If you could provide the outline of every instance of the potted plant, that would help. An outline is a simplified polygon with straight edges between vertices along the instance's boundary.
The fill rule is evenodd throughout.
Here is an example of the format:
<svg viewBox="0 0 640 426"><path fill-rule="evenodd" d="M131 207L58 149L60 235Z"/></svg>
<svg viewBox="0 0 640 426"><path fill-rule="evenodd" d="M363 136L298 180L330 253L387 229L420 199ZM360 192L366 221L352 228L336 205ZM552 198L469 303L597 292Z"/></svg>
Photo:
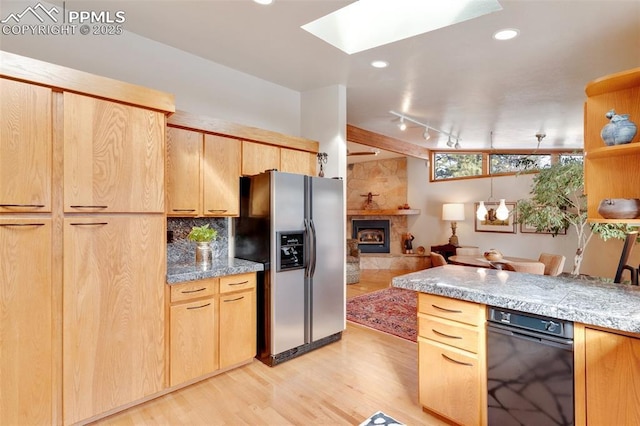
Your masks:
<svg viewBox="0 0 640 426"><path fill-rule="evenodd" d="M586 197L583 192L584 182L583 164L579 162L566 162L555 164L547 168L542 169L533 179L533 185L530 192L532 198L524 200L519 200L517 204L517 221L535 227L537 231L551 232L554 237L562 230L571 226L575 229L577 236L577 246L572 271L572 275L578 275L585 250L594 234L598 234L605 241L611 238L624 239L629 229L625 224L603 223L588 223Z"/></svg>
<svg viewBox="0 0 640 426"><path fill-rule="evenodd" d="M187 237L188 239L196 243L196 264L204 266L211 264L212 260L212 253L211 242L215 240L217 236L217 230L209 227L209 223L201 226L193 226Z"/></svg>

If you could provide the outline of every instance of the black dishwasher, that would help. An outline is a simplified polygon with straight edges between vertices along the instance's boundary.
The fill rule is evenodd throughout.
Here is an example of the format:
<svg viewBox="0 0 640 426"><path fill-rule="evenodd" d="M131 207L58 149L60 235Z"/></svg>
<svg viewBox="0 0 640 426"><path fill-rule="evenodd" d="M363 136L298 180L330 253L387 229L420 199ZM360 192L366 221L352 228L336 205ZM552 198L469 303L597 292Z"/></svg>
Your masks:
<svg viewBox="0 0 640 426"><path fill-rule="evenodd" d="M573 323L546 317L499 308L490 307L487 327L488 424L498 426L523 425L541 426L552 425L574 425L574 373L573 350Z"/></svg>

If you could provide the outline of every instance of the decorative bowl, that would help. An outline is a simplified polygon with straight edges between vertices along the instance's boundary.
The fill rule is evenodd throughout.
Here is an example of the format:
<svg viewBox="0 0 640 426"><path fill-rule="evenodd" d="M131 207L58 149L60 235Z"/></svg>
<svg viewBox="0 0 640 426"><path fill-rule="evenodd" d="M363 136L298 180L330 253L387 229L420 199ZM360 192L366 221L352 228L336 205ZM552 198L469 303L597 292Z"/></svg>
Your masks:
<svg viewBox="0 0 640 426"><path fill-rule="evenodd" d="M598 212L603 218L610 219L629 219L640 218L640 199L614 198L609 199L604 199L599 203Z"/></svg>
<svg viewBox="0 0 640 426"><path fill-rule="evenodd" d="M494 249L490 249L489 251L484 252L483 257L490 262L502 260L503 256L499 251Z"/></svg>

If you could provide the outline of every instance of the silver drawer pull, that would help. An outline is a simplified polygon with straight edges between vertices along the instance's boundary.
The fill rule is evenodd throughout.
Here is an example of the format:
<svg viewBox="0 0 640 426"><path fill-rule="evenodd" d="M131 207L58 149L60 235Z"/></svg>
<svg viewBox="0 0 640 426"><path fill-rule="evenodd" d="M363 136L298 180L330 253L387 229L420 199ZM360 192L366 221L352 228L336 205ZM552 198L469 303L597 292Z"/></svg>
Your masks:
<svg viewBox="0 0 640 426"><path fill-rule="evenodd" d="M194 293L206 290L206 286L205 288L202 288L194 290L184 290L180 292L184 294Z"/></svg>
<svg viewBox="0 0 640 426"><path fill-rule="evenodd" d="M231 299L223 300L223 302L231 302L240 300L244 298L244 296L239 297L234 299Z"/></svg>
<svg viewBox="0 0 640 426"><path fill-rule="evenodd" d="M467 366L471 366L472 368L473 364L471 363L462 362L451 358L444 354L441 354L443 358L444 358L447 360L457 364Z"/></svg>
<svg viewBox="0 0 640 426"><path fill-rule="evenodd" d="M17 224L13 224L10 223L6 224L0 224L0 226L5 227L22 227L39 226L43 226L46 224L42 223L33 223Z"/></svg>
<svg viewBox="0 0 640 426"><path fill-rule="evenodd" d="M40 208L45 207L45 205L37 204L0 204L0 207L13 208L21 207L30 208Z"/></svg>
<svg viewBox="0 0 640 426"><path fill-rule="evenodd" d="M104 209L109 207L106 205L71 205L70 208L76 208L85 209L83 208L92 209Z"/></svg>
<svg viewBox="0 0 640 426"><path fill-rule="evenodd" d="M464 311L458 310L454 310L440 307L436 305L432 304L431 306L436 309L447 312L454 313L461 313Z"/></svg>
<svg viewBox="0 0 640 426"><path fill-rule="evenodd" d="M191 307L187 307L188 310L198 309L206 307L212 304L210 303L205 304L200 306Z"/></svg>
<svg viewBox="0 0 640 426"><path fill-rule="evenodd" d="M97 222L93 223L70 223L70 225L75 226L93 226L104 225L108 225L108 222Z"/></svg>
<svg viewBox="0 0 640 426"><path fill-rule="evenodd" d="M234 283L230 283L227 285L232 286L247 284L248 282L248 280L244 280L246 281Z"/></svg>
<svg viewBox="0 0 640 426"><path fill-rule="evenodd" d="M172 211L177 212L193 212L197 210L195 209L172 209Z"/></svg>
<svg viewBox="0 0 640 426"><path fill-rule="evenodd" d="M446 334L438 331L432 328L432 332L437 335L448 338L455 339L462 339L462 337L460 336L455 336Z"/></svg>
<svg viewBox="0 0 640 426"><path fill-rule="evenodd" d="M229 210L225 209L210 209L206 211L210 212L226 212Z"/></svg>

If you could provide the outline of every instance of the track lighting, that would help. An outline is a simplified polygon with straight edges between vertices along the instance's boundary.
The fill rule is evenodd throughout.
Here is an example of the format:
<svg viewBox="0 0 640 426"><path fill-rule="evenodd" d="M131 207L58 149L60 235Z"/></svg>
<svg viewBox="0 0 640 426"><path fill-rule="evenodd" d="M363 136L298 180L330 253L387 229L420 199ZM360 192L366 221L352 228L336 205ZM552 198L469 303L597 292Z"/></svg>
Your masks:
<svg viewBox="0 0 640 426"><path fill-rule="evenodd" d="M451 147L455 147L457 149L462 148L459 142L460 138L453 135L449 133L435 128L427 124L422 123L419 121L400 113L393 111L389 111L389 113L395 116L400 118L400 123L399 121L398 126L402 131L406 130L407 126L405 120L416 124L420 126L424 127L424 131L423 136L425 140L429 140L431 136L429 132L432 131L442 134L448 137L447 146ZM451 139L453 138L457 141L454 143Z"/></svg>

